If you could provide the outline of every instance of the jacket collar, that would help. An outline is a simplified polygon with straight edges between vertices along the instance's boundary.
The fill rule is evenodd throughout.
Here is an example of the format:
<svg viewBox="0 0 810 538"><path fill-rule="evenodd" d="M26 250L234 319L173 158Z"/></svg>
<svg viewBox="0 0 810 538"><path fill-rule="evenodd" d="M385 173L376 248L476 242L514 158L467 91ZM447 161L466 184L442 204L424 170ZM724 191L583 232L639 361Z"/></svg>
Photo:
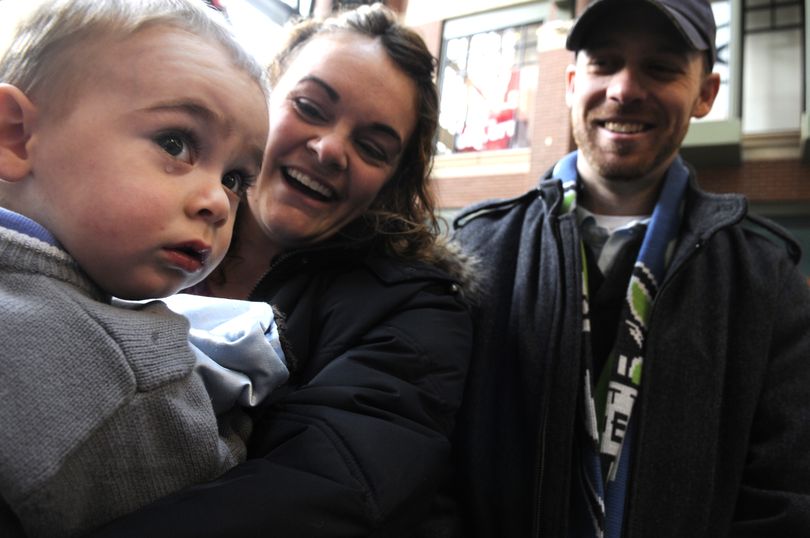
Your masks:
<svg viewBox="0 0 810 538"><path fill-rule="evenodd" d="M720 229L738 223L746 216L748 209L747 200L740 194L715 194L704 191L698 186L694 169L685 162L689 172L689 182L686 195L687 207L685 218L686 229L682 236L682 242L687 239L693 243L703 242ZM550 215L559 214L563 198L563 189L561 180L552 177L554 167L550 167L542 176L538 185L520 196L484 201L466 208L454 221L454 226L459 227L481 215L509 209L516 206L534 203L539 197L546 204Z"/></svg>

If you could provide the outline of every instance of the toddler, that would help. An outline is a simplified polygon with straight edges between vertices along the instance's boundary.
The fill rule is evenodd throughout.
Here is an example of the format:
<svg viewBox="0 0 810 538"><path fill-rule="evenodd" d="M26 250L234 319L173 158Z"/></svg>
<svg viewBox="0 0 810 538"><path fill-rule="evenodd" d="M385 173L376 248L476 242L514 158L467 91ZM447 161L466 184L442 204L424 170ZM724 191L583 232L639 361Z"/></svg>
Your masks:
<svg viewBox="0 0 810 538"><path fill-rule="evenodd" d="M203 279L226 253L239 200L259 170L268 127L265 81L260 66L240 48L214 10L195 0L1 0L0 7L0 321L4 335L0 363L0 534L57 537L78 535L186 485L212 479L244 457L244 439L250 424L240 409L216 411L188 341L188 321L157 301L120 306L112 297L136 301L170 295ZM287 376L282 363L271 368L271 385ZM258 330L269 330L272 312Z"/></svg>

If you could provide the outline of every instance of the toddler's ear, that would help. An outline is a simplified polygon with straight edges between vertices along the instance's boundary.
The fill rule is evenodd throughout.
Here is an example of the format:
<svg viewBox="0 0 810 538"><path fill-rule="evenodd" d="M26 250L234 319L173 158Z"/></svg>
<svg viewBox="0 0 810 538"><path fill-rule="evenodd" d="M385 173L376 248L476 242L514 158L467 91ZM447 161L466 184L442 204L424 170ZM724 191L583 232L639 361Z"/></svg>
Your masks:
<svg viewBox="0 0 810 538"><path fill-rule="evenodd" d="M32 165L27 145L30 138L30 132L35 120L37 109L24 93L16 87L8 84L0 83L0 179L8 181L19 181L28 175Z"/></svg>

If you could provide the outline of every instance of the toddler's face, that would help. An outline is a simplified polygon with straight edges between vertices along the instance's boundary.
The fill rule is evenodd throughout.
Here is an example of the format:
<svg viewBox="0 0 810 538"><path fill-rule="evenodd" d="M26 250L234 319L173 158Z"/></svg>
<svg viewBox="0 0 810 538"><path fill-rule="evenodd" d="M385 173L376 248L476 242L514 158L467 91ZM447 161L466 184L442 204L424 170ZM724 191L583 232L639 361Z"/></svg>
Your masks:
<svg viewBox="0 0 810 538"><path fill-rule="evenodd" d="M127 300L166 296L203 279L224 256L229 243L240 194L259 172L268 126L266 99L260 87L248 74L233 66L227 52L195 35L169 27L151 27L125 39L91 46L86 58L93 63L93 78L82 83L68 114L54 122L42 117L32 137L33 167L31 182L42 204L32 216L51 231L90 276L107 292Z"/></svg>

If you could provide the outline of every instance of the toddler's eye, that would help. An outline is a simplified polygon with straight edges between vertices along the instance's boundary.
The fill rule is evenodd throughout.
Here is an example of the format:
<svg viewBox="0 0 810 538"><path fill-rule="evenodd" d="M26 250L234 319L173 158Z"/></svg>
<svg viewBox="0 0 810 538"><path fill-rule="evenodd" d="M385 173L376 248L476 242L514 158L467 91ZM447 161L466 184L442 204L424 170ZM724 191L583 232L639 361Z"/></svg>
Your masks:
<svg viewBox="0 0 810 538"><path fill-rule="evenodd" d="M154 141L168 154L176 159L184 162L191 163L193 159L193 143L188 136L181 133L173 132L159 134Z"/></svg>
<svg viewBox="0 0 810 538"><path fill-rule="evenodd" d="M237 171L231 171L223 175L221 182L226 189L240 196L249 188L252 183L252 178L244 173Z"/></svg>

